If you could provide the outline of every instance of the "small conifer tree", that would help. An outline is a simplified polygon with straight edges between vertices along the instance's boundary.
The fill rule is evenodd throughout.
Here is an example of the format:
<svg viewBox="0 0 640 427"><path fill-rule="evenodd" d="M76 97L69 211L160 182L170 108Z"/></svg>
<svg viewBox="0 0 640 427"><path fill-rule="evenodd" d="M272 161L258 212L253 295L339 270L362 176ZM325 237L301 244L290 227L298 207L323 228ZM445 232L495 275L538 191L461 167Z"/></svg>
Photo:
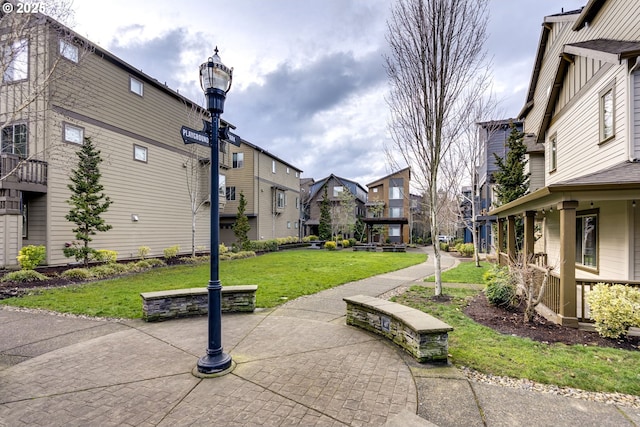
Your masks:
<svg viewBox="0 0 640 427"><path fill-rule="evenodd" d="M72 170L70 178L71 182L68 187L71 191L71 197L66 202L73 207L65 217L65 218L77 226L72 230L78 243L69 245L63 249L64 255L68 257L74 256L77 261L82 261L86 268L90 259L95 250L88 245L92 240L91 236L99 232L106 232L113 227L105 223L105 221L100 215L107 211L112 202L103 192L104 187L100 183L101 174L99 170L99 165L102 161L100 151L96 149L90 138L84 138L84 145L77 151L78 161L77 168Z"/></svg>
<svg viewBox="0 0 640 427"><path fill-rule="evenodd" d="M331 215L331 208L326 186L325 186L320 208L320 215L318 233L319 231L319 240L330 240L332 236Z"/></svg>
<svg viewBox="0 0 640 427"><path fill-rule="evenodd" d="M251 243L248 237L248 233L251 227L250 226L248 218L246 214L246 204L247 206L246 198L241 190L237 214L237 218L233 226L233 231L238 241L238 245L242 251L251 251Z"/></svg>
<svg viewBox="0 0 640 427"><path fill-rule="evenodd" d="M506 204L519 198L527 194L529 187L529 174L524 172L526 163L526 146L524 142L524 134L518 130L515 124L511 123L511 130L507 142L508 152L505 160L494 153L496 164L498 171L493 175L497 184L495 189L498 201L500 205Z"/></svg>

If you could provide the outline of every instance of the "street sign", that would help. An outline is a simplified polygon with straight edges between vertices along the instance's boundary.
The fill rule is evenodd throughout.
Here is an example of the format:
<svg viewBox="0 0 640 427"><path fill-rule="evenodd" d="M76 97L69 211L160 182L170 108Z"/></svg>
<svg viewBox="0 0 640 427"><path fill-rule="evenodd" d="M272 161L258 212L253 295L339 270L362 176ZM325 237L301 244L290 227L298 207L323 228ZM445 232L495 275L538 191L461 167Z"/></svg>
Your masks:
<svg viewBox="0 0 640 427"><path fill-rule="evenodd" d="M208 147L210 146L209 139L209 132L207 132L207 126L205 121L204 130L200 131L184 126L181 127L181 134L184 144L197 144L202 145Z"/></svg>

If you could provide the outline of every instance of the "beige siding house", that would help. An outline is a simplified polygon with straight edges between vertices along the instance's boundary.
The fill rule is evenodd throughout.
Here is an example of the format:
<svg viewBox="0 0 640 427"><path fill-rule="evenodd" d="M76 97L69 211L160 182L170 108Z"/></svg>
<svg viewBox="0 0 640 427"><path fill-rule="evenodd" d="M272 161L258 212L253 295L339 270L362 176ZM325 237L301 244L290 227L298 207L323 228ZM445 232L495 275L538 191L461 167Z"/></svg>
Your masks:
<svg viewBox="0 0 640 427"><path fill-rule="evenodd" d="M640 72L640 2L590 0L583 9L545 18L527 100L521 114L525 133L533 134L535 141L528 143L533 187L527 196L491 211L500 220L498 248L504 261L519 250L515 246L515 217L525 217L525 231L523 252L530 261L545 262L554 270L545 303L559 323L577 326L578 321L589 319L584 297L593 283L607 282L640 284L639 218L640 184ZM534 224L541 224L539 239L534 238Z"/></svg>
<svg viewBox="0 0 640 427"><path fill-rule="evenodd" d="M73 225L64 218L69 210L69 173L77 164L76 152L85 137L91 138L101 152L101 184L113 203L103 217L113 227L109 232L96 234L92 243L93 248L116 250L120 259L137 257L139 246L151 247L151 256L162 256L164 248L179 244L182 253L191 253L192 246L209 250L209 148L196 145L185 145L181 136L182 125L201 130L208 113L190 100L148 75L44 16L12 14L16 18L33 20L19 32L7 29L13 23L4 18L0 38L4 46L16 47L11 54L1 53L0 124L2 131L2 151L0 155L0 268L17 265L16 257L21 247L28 244L46 245L48 265L59 265L75 261L62 255L65 244L74 240ZM221 153L221 174L226 176L226 187L238 187L248 196L248 212L253 213L252 231L256 238L296 234L281 223L285 216L293 223L299 216L294 212L299 170L278 159L277 174L268 175L258 170L276 158L232 135ZM234 173L232 151L237 148L244 150L248 176ZM276 187L288 196L284 209L271 209L271 190ZM231 199L222 213L234 212L234 203ZM192 223L196 225L192 241Z"/></svg>
<svg viewBox="0 0 640 427"><path fill-rule="evenodd" d="M225 150L230 162L221 168L221 174L225 176L226 184L226 203L221 213L221 241L229 246L236 242L232 227L237 217L238 207L241 191L244 195L247 202L245 213L249 219L250 226L249 239L254 240L266 240L285 237L298 237L300 233L300 180L301 170L259 147L244 140L235 134L230 134L232 142L226 145Z"/></svg>
<svg viewBox="0 0 640 427"><path fill-rule="evenodd" d="M405 168L367 184L368 191L367 214L363 220L367 226L367 234L370 242L410 243L410 234L409 219L411 214L410 205L410 168Z"/></svg>

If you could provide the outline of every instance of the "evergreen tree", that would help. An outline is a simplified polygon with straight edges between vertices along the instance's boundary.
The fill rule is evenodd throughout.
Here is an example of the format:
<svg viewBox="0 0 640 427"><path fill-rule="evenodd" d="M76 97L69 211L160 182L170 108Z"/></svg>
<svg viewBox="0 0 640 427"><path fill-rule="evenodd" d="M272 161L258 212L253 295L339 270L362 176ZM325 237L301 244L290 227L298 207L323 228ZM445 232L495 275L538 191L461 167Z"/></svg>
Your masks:
<svg viewBox="0 0 640 427"><path fill-rule="evenodd" d="M251 243L248 237L248 233L251 227L250 226L248 218L246 214L246 204L247 206L246 198L241 190L237 214L237 218L233 226L233 232L237 239L239 248L244 251L248 251L251 250Z"/></svg>
<svg viewBox="0 0 640 427"><path fill-rule="evenodd" d="M511 202L527 194L529 187L529 174L524 172L526 163L526 146L524 143L524 134L518 130L515 125L511 122L511 130L507 142L508 152L505 160L494 153L496 163L498 170L494 175L496 186L495 188L498 204L501 205Z"/></svg>
<svg viewBox="0 0 640 427"><path fill-rule="evenodd" d="M92 240L91 236L99 232L106 232L113 227L107 224L100 215L107 211L112 202L102 191L104 187L100 184L101 174L99 170L99 165L102 161L100 151L96 149L90 138L84 138L84 143L77 153L78 159L77 169L72 170L70 178L71 182L68 186L72 194L67 203L73 206L65 218L77 226L72 230L79 242L70 245L63 250L65 256L69 257L74 256L77 261L82 261L87 268L90 257L96 251L88 245Z"/></svg>
<svg viewBox="0 0 640 427"><path fill-rule="evenodd" d="M320 240L330 240L332 232L331 219L331 208L326 186L325 186L320 208L319 232L319 236L318 236Z"/></svg>

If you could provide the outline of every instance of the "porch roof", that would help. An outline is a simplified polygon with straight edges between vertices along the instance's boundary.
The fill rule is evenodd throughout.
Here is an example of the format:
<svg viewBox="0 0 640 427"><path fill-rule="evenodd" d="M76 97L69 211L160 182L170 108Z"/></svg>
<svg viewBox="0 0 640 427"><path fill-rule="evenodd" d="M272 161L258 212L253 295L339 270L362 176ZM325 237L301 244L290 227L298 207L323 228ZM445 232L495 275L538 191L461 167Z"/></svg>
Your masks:
<svg viewBox="0 0 640 427"><path fill-rule="evenodd" d="M536 210L564 200L629 200L639 198L637 192L640 188L640 162L632 162L626 161L607 169L564 181L552 184L504 205L491 210L488 214L502 217L523 212L527 210Z"/></svg>

